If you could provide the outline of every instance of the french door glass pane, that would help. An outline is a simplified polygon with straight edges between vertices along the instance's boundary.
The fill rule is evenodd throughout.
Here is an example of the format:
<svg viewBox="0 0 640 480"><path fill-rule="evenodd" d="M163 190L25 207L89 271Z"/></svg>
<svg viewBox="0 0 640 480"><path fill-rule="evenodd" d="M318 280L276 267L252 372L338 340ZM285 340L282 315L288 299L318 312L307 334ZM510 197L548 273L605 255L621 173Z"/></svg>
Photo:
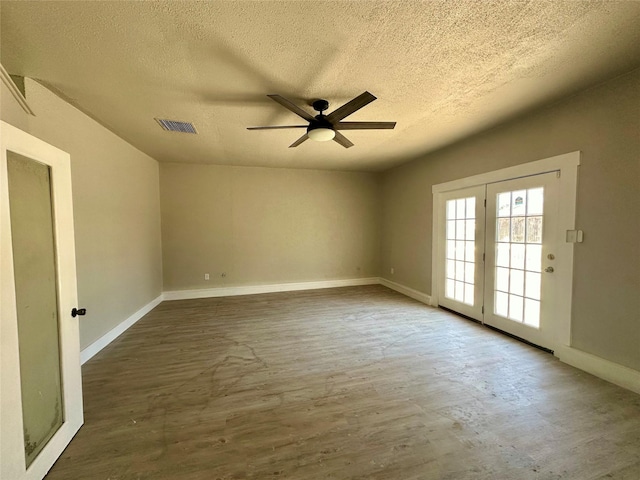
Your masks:
<svg viewBox="0 0 640 480"><path fill-rule="evenodd" d="M525 298L525 308L524 323L531 326L538 328L539 327L540 311L540 301Z"/></svg>
<svg viewBox="0 0 640 480"><path fill-rule="evenodd" d="M473 265L475 261L475 242L473 241L466 241L465 244L465 260L469 263Z"/></svg>
<svg viewBox="0 0 640 480"><path fill-rule="evenodd" d="M544 192L542 187L538 188L528 189L528 194L527 215L531 216L536 215L542 215L543 211L543 202Z"/></svg>
<svg viewBox="0 0 640 480"><path fill-rule="evenodd" d="M465 283L465 290L464 303L471 305L473 305L474 301L474 286L473 284Z"/></svg>
<svg viewBox="0 0 640 480"><path fill-rule="evenodd" d="M526 287L525 296L531 299L540 300L541 284L541 273L529 272L529 270L526 274Z"/></svg>
<svg viewBox="0 0 640 480"><path fill-rule="evenodd" d="M512 269L510 271L510 283L509 292L520 296L524 296L524 270Z"/></svg>
<svg viewBox="0 0 640 480"><path fill-rule="evenodd" d="M513 295L509 294L509 313L508 318L515 321L520 322L523 320L523 297L518 295Z"/></svg>
<svg viewBox="0 0 640 480"><path fill-rule="evenodd" d="M495 313L503 317L508 317L508 305L509 307L508 294L497 290L495 293Z"/></svg>
<svg viewBox="0 0 640 480"><path fill-rule="evenodd" d="M475 197L470 197L466 199L466 218L471 219L475 219L475 209L476 201Z"/></svg>
<svg viewBox="0 0 640 480"><path fill-rule="evenodd" d="M509 291L509 269L507 268L498 267L496 270L496 290L508 293Z"/></svg>
<svg viewBox="0 0 640 480"><path fill-rule="evenodd" d="M467 241L471 241L475 240L475 219L468 219L470 220L466 220L466 231L465 238Z"/></svg>
<svg viewBox="0 0 640 480"><path fill-rule="evenodd" d="M464 266L465 270L464 281L468 284L472 286L473 286L474 282L474 277L475 271L474 264L466 261Z"/></svg>
<svg viewBox="0 0 640 480"><path fill-rule="evenodd" d="M500 267L509 267L510 263L510 243L497 243L496 265Z"/></svg>
<svg viewBox="0 0 640 480"><path fill-rule="evenodd" d="M475 247L475 197L452 199L446 202L446 236L447 240L445 256L447 260L445 271L445 297L470 305L474 305Z"/></svg>
<svg viewBox="0 0 640 480"><path fill-rule="evenodd" d="M455 281L450 279L446 279L446 284L445 295L449 298L454 298L455 294Z"/></svg>
<svg viewBox="0 0 640 480"><path fill-rule="evenodd" d="M541 272L542 258L542 245L526 244L526 262L525 269L528 271Z"/></svg>
<svg viewBox="0 0 640 480"><path fill-rule="evenodd" d="M517 269L524 269L525 265L525 244L520 244L515 243L510 245L510 253L511 251L510 259L510 267Z"/></svg>
<svg viewBox="0 0 640 480"><path fill-rule="evenodd" d="M455 241L447 241L446 254L446 258L449 259L455 259Z"/></svg>
<svg viewBox="0 0 640 480"><path fill-rule="evenodd" d="M463 261L456 261L455 278L456 280L460 281L464 281L464 270L465 266Z"/></svg>
<svg viewBox="0 0 640 480"><path fill-rule="evenodd" d="M509 217L511 214L511 192L504 193L498 194L497 213L498 217Z"/></svg>
<svg viewBox="0 0 640 480"><path fill-rule="evenodd" d="M543 207L544 189L540 187L526 190L516 190L497 194L496 243L496 263L494 293L494 314L537 328L540 323L540 307L543 219Z"/></svg>

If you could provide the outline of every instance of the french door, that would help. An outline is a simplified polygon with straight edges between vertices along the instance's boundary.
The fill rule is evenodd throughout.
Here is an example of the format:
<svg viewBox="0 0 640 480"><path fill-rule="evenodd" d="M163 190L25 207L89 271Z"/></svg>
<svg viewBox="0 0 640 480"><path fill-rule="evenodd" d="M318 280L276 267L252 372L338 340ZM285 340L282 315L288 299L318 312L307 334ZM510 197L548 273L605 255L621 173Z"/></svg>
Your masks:
<svg viewBox="0 0 640 480"><path fill-rule="evenodd" d="M482 322L484 271L483 265L484 243L484 211L485 185L444 193L442 197L445 221L441 223L439 236L446 240L439 243L441 250L442 268L439 291L443 293L438 304Z"/></svg>
<svg viewBox="0 0 640 480"><path fill-rule="evenodd" d="M555 343L554 308L558 289L553 275L557 250L557 204L558 172L551 172L440 193L440 207L438 269L438 304L545 348L553 350Z"/></svg>
<svg viewBox="0 0 640 480"><path fill-rule="evenodd" d="M43 478L83 423L78 321L71 311L77 304L77 300L70 162L68 154L2 121L0 125L0 199L1 301L0 337L1 341L0 410L0 478L15 480L39 480Z"/></svg>
<svg viewBox="0 0 640 480"><path fill-rule="evenodd" d="M554 338L553 316L557 290L554 273L555 260L557 253L556 215L557 207L557 173L553 172L487 185L486 230L486 242L485 279L487 287L484 293L485 316L484 323L529 341L537 345L553 350Z"/></svg>

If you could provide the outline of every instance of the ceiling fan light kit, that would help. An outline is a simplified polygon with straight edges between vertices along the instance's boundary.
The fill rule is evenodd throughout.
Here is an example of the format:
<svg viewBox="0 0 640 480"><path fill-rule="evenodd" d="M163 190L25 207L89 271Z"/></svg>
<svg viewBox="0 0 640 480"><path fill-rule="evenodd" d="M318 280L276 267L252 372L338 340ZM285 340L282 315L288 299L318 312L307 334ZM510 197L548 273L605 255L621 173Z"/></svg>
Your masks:
<svg viewBox="0 0 640 480"><path fill-rule="evenodd" d="M267 95L272 99L307 121L309 125L275 126L248 127L248 130L282 129L291 128L306 128L307 132L289 147L296 147L308 139L321 142L333 140L348 149L354 144L336 130L393 129L397 122L342 122L343 119L376 99L371 93L365 92L326 116L322 113L329 107L328 101L321 99L314 101L312 105L314 109L320 113L315 117L280 95Z"/></svg>
<svg viewBox="0 0 640 480"><path fill-rule="evenodd" d="M315 128L309 127L307 134L309 138L315 141L322 142L332 140L335 138L336 131L331 128L323 127L319 127Z"/></svg>

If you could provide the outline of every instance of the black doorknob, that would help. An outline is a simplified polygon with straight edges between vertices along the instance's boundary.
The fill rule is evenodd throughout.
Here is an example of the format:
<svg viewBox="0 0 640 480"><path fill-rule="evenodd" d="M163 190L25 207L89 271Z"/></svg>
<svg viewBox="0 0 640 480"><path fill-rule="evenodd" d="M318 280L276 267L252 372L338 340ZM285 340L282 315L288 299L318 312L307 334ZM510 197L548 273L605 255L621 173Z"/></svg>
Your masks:
<svg viewBox="0 0 640 480"><path fill-rule="evenodd" d="M78 309L74 307L71 312L71 316L75 318L77 316L84 316L86 313L86 309L84 308Z"/></svg>

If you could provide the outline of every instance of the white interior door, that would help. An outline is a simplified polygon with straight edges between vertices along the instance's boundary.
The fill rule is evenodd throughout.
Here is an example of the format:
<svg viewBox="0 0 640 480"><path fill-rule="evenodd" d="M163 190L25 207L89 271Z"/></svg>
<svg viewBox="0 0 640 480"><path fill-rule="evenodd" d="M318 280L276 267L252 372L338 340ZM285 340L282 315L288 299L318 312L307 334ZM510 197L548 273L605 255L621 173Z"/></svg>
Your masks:
<svg viewBox="0 0 640 480"><path fill-rule="evenodd" d="M439 214L441 216L439 237L446 240L439 243L439 257L443 260L438 263L438 291L442 293L438 300L440 305L480 321L482 321L484 271L483 264L484 240L484 211L485 185L443 193L441 197L441 206Z"/></svg>
<svg viewBox="0 0 640 480"><path fill-rule="evenodd" d="M485 308L484 323L553 351L555 344L554 317L557 290L555 271L558 252L557 223L556 219L558 176L556 171L487 185L485 287Z"/></svg>
<svg viewBox="0 0 640 480"><path fill-rule="evenodd" d="M1 302L0 339L1 343L0 416L0 478L16 480L43 478L83 423L78 318L71 315L72 309L77 307L77 298L70 162L68 154L2 121L0 128L0 168Z"/></svg>

